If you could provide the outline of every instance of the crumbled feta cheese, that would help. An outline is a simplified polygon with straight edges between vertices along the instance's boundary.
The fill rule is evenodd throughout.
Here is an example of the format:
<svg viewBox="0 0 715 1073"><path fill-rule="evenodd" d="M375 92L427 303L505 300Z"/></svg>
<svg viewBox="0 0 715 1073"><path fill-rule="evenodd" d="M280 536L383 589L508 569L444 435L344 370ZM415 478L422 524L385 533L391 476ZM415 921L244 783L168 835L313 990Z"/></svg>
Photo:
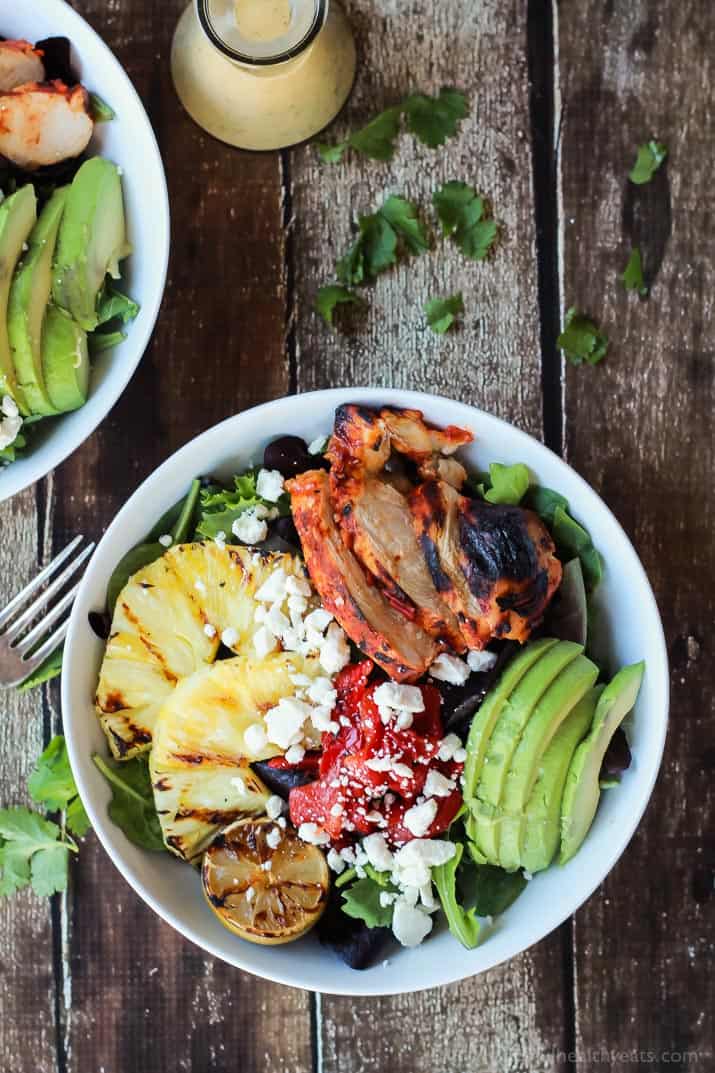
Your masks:
<svg viewBox="0 0 715 1073"><path fill-rule="evenodd" d="M301 762L305 755L305 749L296 743L286 750L285 755L286 761L290 764L297 764Z"/></svg>
<svg viewBox="0 0 715 1073"><path fill-rule="evenodd" d="M525 869L523 871L523 875L525 880L530 881L533 879L533 874Z"/></svg>
<svg viewBox="0 0 715 1073"><path fill-rule="evenodd" d="M288 597L287 604L291 617L291 622L296 628L302 625L302 618L308 607L308 601L305 597L292 595Z"/></svg>
<svg viewBox="0 0 715 1073"><path fill-rule="evenodd" d="M452 760L456 751L462 748L462 742L456 734L450 733L440 742L437 754L438 759L445 762Z"/></svg>
<svg viewBox="0 0 715 1073"><path fill-rule="evenodd" d="M221 632L221 641L227 648L233 648L237 645L239 638L238 632L234 628L230 627Z"/></svg>
<svg viewBox="0 0 715 1073"><path fill-rule="evenodd" d="M425 710L424 700L420 688L416 686L402 685L388 681L379 685L374 691L373 698L377 706L385 706L398 710L417 713Z"/></svg>
<svg viewBox="0 0 715 1073"><path fill-rule="evenodd" d="M457 763L465 763L467 756L467 752L465 748L461 747L456 749L453 755L452 759Z"/></svg>
<svg viewBox="0 0 715 1073"><path fill-rule="evenodd" d="M253 640L254 649L258 658L263 659L275 650L277 642L273 633L264 626L260 626L254 635Z"/></svg>
<svg viewBox="0 0 715 1073"><path fill-rule="evenodd" d="M242 543L251 545L260 543L266 539L268 533L268 529L266 521L258 517L256 510L249 508L241 513L232 523L232 532Z"/></svg>
<svg viewBox="0 0 715 1073"><path fill-rule="evenodd" d="M378 872L391 871L394 865L394 856L389 848L384 835L376 832L365 837L362 841L362 848L366 854L369 862Z"/></svg>
<svg viewBox="0 0 715 1073"><path fill-rule="evenodd" d="M335 817L340 816L344 811L343 805L337 802L330 808L330 814Z"/></svg>
<svg viewBox="0 0 715 1073"><path fill-rule="evenodd" d="M265 625L267 629L277 637L281 637L286 631L290 629L290 620L282 613L277 604L275 604L270 607L265 619Z"/></svg>
<svg viewBox="0 0 715 1073"><path fill-rule="evenodd" d="M328 852L326 857L329 868L337 874L341 874L346 869L346 863L340 853L332 847Z"/></svg>
<svg viewBox="0 0 715 1073"><path fill-rule="evenodd" d="M9 395L4 395L0 404L0 410L4 417L13 418L19 416L19 408L15 400Z"/></svg>
<svg viewBox="0 0 715 1073"><path fill-rule="evenodd" d="M305 598L309 598L312 594L310 582L304 577L293 575L289 575L286 580L286 591L289 596L296 596Z"/></svg>
<svg viewBox="0 0 715 1073"><path fill-rule="evenodd" d="M404 823L407 828L416 838L420 838L426 834L432 824L437 813L438 807L437 803L433 798L421 804L413 806L405 812L404 819Z"/></svg>
<svg viewBox="0 0 715 1073"><path fill-rule="evenodd" d="M280 828L278 826L270 828L272 829L266 834L266 844L272 849L276 849L282 840L282 833Z"/></svg>
<svg viewBox="0 0 715 1073"><path fill-rule="evenodd" d="M287 821L284 815L277 818L276 822L281 829L285 830L287 826Z"/></svg>
<svg viewBox="0 0 715 1073"><path fill-rule="evenodd" d="M395 903L392 922L392 931L398 941L405 947L414 947L420 944L431 931L433 924L432 918L420 908L410 905L401 898Z"/></svg>
<svg viewBox="0 0 715 1073"><path fill-rule="evenodd" d="M274 604L275 603L281 604L285 598L286 592L286 582L287 580L284 568L280 566L275 568L260 588L256 592L254 598L257 602Z"/></svg>
<svg viewBox="0 0 715 1073"><path fill-rule="evenodd" d="M212 639L216 637L217 631L215 627L211 623L206 623L204 626L203 631L207 638Z"/></svg>
<svg viewBox="0 0 715 1073"><path fill-rule="evenodd" d="M244 733L244 743L247 749L250 754L258 754L266 747L268 740L264 727L260 723L255 723L248 726Z"/></svg>
<svg viewBox="0 0 715 1073"><path fill-rule="evenodd" d="M455 685L463 685L471 673L468 664L450 653L442 652L435 660L429 668L429 674L434 678Z"/></svg>
<svg viewBox="0 0 715 1073"><path fill-rule="evenodd" d="M347 846L340 850L340 855L346 864L353 865L356 863L356 853L354 847L350 846Z"/></svg>
<svg viewBox="0 0 715 1073"><path fill-rule="evenodd" d="M325 639L320 648L319 658L321 665L328 674L336 674L350 662L350 651L348 643L342 628L336 623L330 623Z"/></svg>
<svg viewBox="0 0 715 1073"><path fill-rule="evenodd" d="M169 534L163 534L158 537L158 541L163 547L167 548L171 546L173 542L173 537Z"/></svg>
<svg viewBox="0 0 715 1073"><path fill-rule="evenodd" d="M205 583L201 580L197 579L193 587L200 593L205 594L207 591Z"/></svg>
<svg viewBox="0 0 715 1073"><path fill-rule="evenodd" d="M392 905L398 897L394 892L384 891L385 890L379 892L379 903L382 908L386 908Z"/></svg>
<svg viewBox="0 0 715 1073"><path fill-rule="evenodd" d="M273 820L277 819L283 811L285 803L282 798L277 795L271 795L266 802L266 813L269 818Z"/></svg>
<svg viewBox="0 0 715 1073"><path fill-rule="evenodd" d="M412 768L408 765L400 762L392 764L392 770L399 779L411 779L414 773Z"/></svg>
<svg viewBox="0 0 715 1073"><path fill-rule="evenodd" d="M424 792L427 797L447 797L456 787L456 783L435 769L430 769L427 774L424 786Z"/></svg>
<svg viewBox="0 0 715 1073"><path fill-rule="evenodd" d="M308 675L300 673L294 673L289 676L292 683L297 686L306 687L310 685L312 680Z"/></svg>
<svg viewBox="0 0 715 1073"><path fill-rule="evenodd" d="M317 436L308 446L308 453L315 455L322 454L326 448L329 438L326 436Z"/></svg>
<svg viewBox="0 0 715 1073"><path fill-rule="evenodd" d="M419 889L430 880L431 868L445 863L453 857L456 851L455 844L445 840L417 838L407 843L395 852L395 863L392 875L393 881L399 886L412 886Z"/></svg>
<svg viewBox="0 0 715 1073"><path fill-rule="evenodd" d="M260 469L256 482L256 492L259 497L269 502L276 503L284 491L284 479L281 473L276 470Z"/></svg>
<svg viewBox="0 0 715 1073"><path fill-rule="evenodd" d="M330 836L313 822L300 823L298 830L298 837L305 842L315 845L327 845L330 841Z"/></svg>
<svg viewBox="0 0 715 1073"><path fill-rule="evenodd" d="M325 630L332 621L333 617L331 613L321 607L313 610L305 619L305 625L307 630L313 630L320 634L324 633Z"/></svg>
<svg viewBox="0 0 715 1073"><path fill-rule="evenodd" d="M308 696L315 704L329 707L331 710L337 699L337 692L333 687L330 679L326 677L317 677L312 681L308 690Z"/></svg>
<svg viewBox="0 0 715 1073"><path fill-rule="evenodd" d="M255 895L255 890L251 885L245 890L245 895L246 899L250 902L254 899Z"/></svg>
<svg viewBox="0 0 715 1073"><path fill-rule="evenodd" d="M287 749L291 746L298 744L302 738L302 732L303 724L310 714L310 707L304 702L292 697L285 697L280 699L278 704L267 712L264 717L270 741L282 749Z"/></svg>
<svg viewBox="0 0 715 1073"><path fill-rule="evenodd" d="M431 881L422 885L419 889L419 898L422 906L430 913L435 912L439 907L439 901L435 898Z"/></svg>
<svg viewBox="0 0 715 1073"><path fill-rule="evenodd" d="M404 730L409 729L413 726L414 717L413 713L408 711L401 711L396 715L395 723L398 730Z"/></svg>
<svg viewBox="0 0 715 1073"><path fill-rule="evenodd" d="M245 782L240 776L236 776L230 779L231 784L235 787L239 794L245 794L247 790Z"/></svg>
<svg viewBox="0 0 715 1073"><path fill-rule="evenodd" d="M272 870L272 862L270 859L265 861L261 864L261 869L266 872Z"/></svg>
<svg viewBox="0 0 715 1073"><path fill-rule="evenodd" d="M217 546L220 550L225 550L226 544L226 533L223 531L218 531L215 537L214 541Z"/></svg>
<svg viewBox="0 0 715 1073"><path fill-rule="evenodd" d="M472 672L481 673L491 670L495 665L497 661L497 656L494 652L470 650L467 655L467 662Z"/></svg>
<svg viewBox="0 0 715 1073"><path fill-rule="evenodd" d="M331 714L332 708L325 706L318 706L312 709L310 718L312 725L317 731L335 734L339 731L339 725L335 722L331 720Z"/></svg>

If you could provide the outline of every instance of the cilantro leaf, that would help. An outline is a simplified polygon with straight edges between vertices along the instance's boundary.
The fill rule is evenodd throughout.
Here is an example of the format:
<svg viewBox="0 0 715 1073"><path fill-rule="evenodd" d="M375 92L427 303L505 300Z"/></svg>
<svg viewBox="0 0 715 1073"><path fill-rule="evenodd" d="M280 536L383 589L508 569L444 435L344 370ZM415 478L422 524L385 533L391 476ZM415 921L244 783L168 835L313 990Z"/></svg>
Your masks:
<svg viewBox="0 0 715 1073"><path fill-rule="evenodd" d="M334 314L337 306L344 304L362 304L359 296L341 284L329 284L319 288L315 305L316 310L323 318L328 325L333 325Z"/></svg>
<svg viewBox="0 0 715 1073"><path fill-rule="evenodd" d="M529 487L530 479L528 468L523 463L517 463L509 466L498 463L491 463L489 469L489 475L491 486L485 493L485 498L490 504L517 505L526 493Z"/></svg>
<svg viewBox="0 0 715 1073"><path fill-rule="evenodd" d="M354 244L343 258L337 263L337 275L340 282L346 285L363 283L374 278L397 262L397 235L390 223L378 212L374 214L359 217L359 234Z"/></svg>
<svg viewBox="0 0 715 1073"><path fill-rule="evenodd" d="M406 199L392 194L385 201L380 211L380 215L387 220L397 234L401 236L409 252L418 255L430 249L430 241L422 223L417 214L416 206Z"/></svg>
<svg viewBox="0 0 715 1073"><path fill-rule="evenodd" d="M0 810L0 837L4 840L0 848L0 894L9 894L30 883L38 895L46 895L66 889L67 882L69 851L76 852L78 847L70 840L62 840L60 827L23 806Z"/></svg>
<svg viewBox="0 0 715 1073"><path fill-rule="evenodd" d="M380 894L385 891L393 894L398 892L387 879L383 880L376 878L381 874L372 872L353 883L342 892L343 902L342 909L345 914L353 918L362 920L369 928L384 927L390 926L392 920L393 908L392 904L384 907L380 905Z"/></svg>
<svg viewBox="0 0 715 1073"><path fill-rule="evenodd" d="M638 146L636 162L629 174L630 181L637 185L648 183L667 157L668 151L665 145L655 140Z"/></svg>
<svg viewBox="0 0 715 1073"><path fill-rule="evenodd" d="M459 902L457 888L457 874L465 847L462 843L455 843L455 854L447 863L432 868L432 876L451 932L468 950L477 946L479 940L480 926L475 908L466 908Z"/></svg>
<svg viewBox="0 0 715 1073"><path fill-rule="evenodd" d="M448 181L433 194L433 202L445 236L451 237L460 250L471 260L483 260L489 252L496 238L498 228L495 220L486 216L484 201L469 184L458 181Z"/></svg>
<svg viewBox="0 0 715 1073"><path fill-rule="evenodd" d="M476 877L474 894L476 914L482 917L497 916L506 910L524 890L528 882L520 872L508 872L498 867L490 865L478 865L476 869Z"/></svg>
<svg viewBox="0 0 715 1073"><path fill-rule="evenodd" d="M407 120L408 129L424 144L431 148L439 147L450 137L456 133L459 122L468 112L466 96L460 92L446 87L441 89L438 96L433 98L421 93L412 94L406 98L403 105Z"/></svg>
<svg viewBox="0 0 715 1073"><path fill-rule="evenodd" d="M111 786L112 798L107 809L110 818L132 843L146 849L160 851L165 849L159 819L155 809L152 786L147 761L142 755L120 763L109 759L105 759L95 754L92 760Z"/></svg>
<svg viewBox="0 0 715 1073"><path fill-rule="evenodd" d="M67 807L69 803L78 793L72 773L64 737L58 734L50 742L39 758L28 780L28 790L32 800L51 811L58 811Z"/></svg>
<svg viewBox="0 0 715 1073"><path fill-rule="evenodd" d="M648 288L644 282L641 254L639 247L634 247L631 252L628 262L624 271L620 277L624 284L627 290L637 290L639 294L643 297L648 294Z"/></svg>
<svg viewBox="0 0 715 1073"><path fill-rule="evenodd" d="M335 145L319 143L317 147L321 160L325 163L336 163L341 160L346 150L351 147L371 159L386 161L391 159L395 150L395 141L399 132L402 107L398 105L391 107L380 113L361 129L355 132L342 142Z"/></svg>
<svg viewBox="0 0 715 1073"><path fill-rule="evenodd" d="M91 824L79 794L68 805L65 816L67 828L76 836L80 837L84 836L91 827Z"/></svg>
<svg viewBox="0 0 715 1073"><path fill-rule="evenodd" d="M60 645L24 680L16 687L19 692L25 692L33 688L51 680L60 675L62 667L63 653L63 645Z"/></svg>
<svg viewBox="0 0 715 1073"><path fill-rule="evenodd" d="M458 315L464 312L463 294L459 292L444 299L430 299L423 305L428 325L432 331L438 334L443 334L448 331Z"/></svg>
<svg viewBox="0 0 715 1073"><path fill-rule="evenodd" d="M564 327L557 340L557 346L563 350L566 357L572 364L579 365L584 362L594 365L600 361L606 355L608 348L608 340L605 334L601 332L592 320L572 307L567 311Z"/></svg>

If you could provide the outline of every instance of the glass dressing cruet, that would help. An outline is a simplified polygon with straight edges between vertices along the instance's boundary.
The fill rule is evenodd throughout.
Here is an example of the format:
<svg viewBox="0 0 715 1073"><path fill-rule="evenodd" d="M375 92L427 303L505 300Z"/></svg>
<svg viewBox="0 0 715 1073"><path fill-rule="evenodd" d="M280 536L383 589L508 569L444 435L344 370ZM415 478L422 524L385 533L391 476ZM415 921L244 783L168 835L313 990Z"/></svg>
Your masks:
<svg viewBox="0 0 715 1073"><path fill-rule="evenodd" d="M341 6L333 0L194 0L179 19L172 46L171 66L175 89L187 112L201 127L220 140L244 149L271 150L302 142L328 125L341 109L351 89L355 74L356 54L352 32Z"/></svg>

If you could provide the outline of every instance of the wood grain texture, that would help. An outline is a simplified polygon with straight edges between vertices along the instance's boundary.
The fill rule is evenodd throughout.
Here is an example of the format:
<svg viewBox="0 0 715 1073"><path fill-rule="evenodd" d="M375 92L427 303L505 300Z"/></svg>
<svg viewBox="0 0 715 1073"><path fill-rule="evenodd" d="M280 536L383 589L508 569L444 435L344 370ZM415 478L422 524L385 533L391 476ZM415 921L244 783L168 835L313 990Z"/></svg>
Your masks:
<svg viewBox="0 0 715 1073"><path fill-rule="evenodd" d="M0 1068L16 1073L54 1073L56 1057L55 993L53 982L53 939L50 902L26 890L13 897L0 899L0 1011ZM27 803L26 780L35 758L43 748L43 700L36 694L18 694L14 690L0 693L0 755L3 759L0 786L0 808ZM37 572L46 552L44 517L38 506L35 489L29 489L0 506L0 608Z"/></svg>
<svg viewBox="0 0 715 1073"><path fill-rule="evenodd" d="M450 83L468 92L472 110L457 139L435 152L404 135L393 163L381 164L350 154L339 166L321 166L311 145L291 153L290 172L294 223L295 335L298 390L366 383L440 392L482 406L541 437L540 357L529 127L525 5L516 2L464 4L359 0L348 6L361 58L355 90L348 107L328 135L335 141L414 89L431 93ZM323 997L321 1004L321 1067L328 1073L367 1073L388 1068L407 1073L454 1073L502 1070L553 1070L553 1050L561 1047L565 1012L562 1004L561 939L555 934L527 954L481 977L447 989L406 997L372 1000ZM350 333L330 332L311 309L318 286L332 279L331 267L351 241L351 219L378 207L386 193L401 193L417 201L431 219L431 194L446 179L468 180L490 198L504 234L491 261L476 266L442 243L430 254L385 274L368 293L368 314L355 317ZM467 310L464 329L439 338L427 329L421 309L426 299L462 290Z"/></svg>
<svg viewBox="0 0 715 1073"><path fill-rule="evenodd" d="M56 474L54 539L58 545L77 529L98 537L134 488L181 444L224 417L289 390L285 347L285 261L279 156L240 154L205 136L183 113L171 85L168 63L171 35L183 3L106 5L98 0L84 0L76 5L115 51L137 87L155 127L165 163L172 209L172 253L167 290L153 342L124 396L98 431ZM206 956L159 920L117 873L93 835L84 844L67 910L71 954L57 987L72 998L66 1025L66 1060L68 1073L187 1070L233 1073L238 1060L245 1071L269 1068L286 1073L305 1073L310 1067L310 1011L306 995L252 978Z"/></svg>
<svg viewBox="0 0 715 1073"><path fill-rule="evenodd" d="M645 0L616 5L591 1L578 6L561 4L559 44L563 113L561 171L565 249L564 300L592 312L611 337L611 352L599 367L567 370L566 439L569 461L600 491L633 539L651 579L663 615L671 659L672 708L664 767L644 822L619 866L576 916L575 937L578 1070L586 1072L625 1068L607 1050L645 1049L657 1054L655 1069L713 1069L713 866L715 862L712 727L713 526L715 519L713 414L715 358L712 244L713 214L711 150L715 133L711 88L715 73L715 10L710 3L652 5ZM649 186L636 188L626 180L638 145L654 135L669 145L669 160ZM655 276L648 301L626 293L619 279L633 243L642 246L647 276Z"/></svg>

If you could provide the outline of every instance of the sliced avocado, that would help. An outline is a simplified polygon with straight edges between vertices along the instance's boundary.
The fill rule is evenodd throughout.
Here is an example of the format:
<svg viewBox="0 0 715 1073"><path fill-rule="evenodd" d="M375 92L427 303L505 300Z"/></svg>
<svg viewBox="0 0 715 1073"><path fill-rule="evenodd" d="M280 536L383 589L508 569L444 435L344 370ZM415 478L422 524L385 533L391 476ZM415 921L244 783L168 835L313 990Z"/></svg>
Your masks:
<svg viewBox="0 0 715 1073"><path fill-rule="evenodd" d="M566 778L575 749L588 732L591 725L598 700L605 687L598 685L589 690L577 705L573 708L559 728L543 756L539 775L535 783L523 816L523 846L520 856L520 865L532 874L547 867L553 859L559 846L561 805Z"/></svg>
<svg viewBox="0 0 715 1073"><path fill-rule="evenodd" d="M89 380L89 362L86 332L74 321L70 314L51 303L48 307L44 321L42 337L42 368L47 393L56 412L66 412L81 407L87 401Z"/></svg>
<svg viewBox="0 0 715 1073"><path fill-rule="evenodd" d="M491 863L498 864L498 822L481 822L497 815L493 810L500 809L505 782L515 752L531 716L545 692L562 671L582 653L582 647L572 642L559 642L548 650L525 675L507 699L492 733L485 755L480 779L477 785L477 797L484 807L477 811L477 845Z"/></svg>
<svg viewBox="0 0 715 1073"><path fill-rule="evenodd" d="M30 413L22 387L18 384L8 336L7 317L9 294L14 272L17 264L36 221L36 196L32 186L27 184L0 204L0 398L7 394L15 401L24 417Z"/></svg>
<svg viewBox="0 0 715 1073"><path fill-rule="evenodd" d="M527 644L517 656L509 662L500 678L484 699L473 719L466 745L467 757L464 770L463 793L465 801L474 798L486 750L495 724L507 699L530 668L547 652L557 644L557 639L546 638Z"/></svg>
<svg viewBox="0 0 715 1073"><path fill-rule="evenodd" d="M91 332L99 323L96 308L98 295L108 272L114 279L119 278L118 262L131 251L127 242L120 172L116 165L102 157L93 157L80 167L71 184L59 233L53 275L53 297L56 304L70 313L82 328Z"/></svg>
<svg viewBox="0 0 715 1073"><path fill-rule="evenodd" d="M534 710L515 752L505 781L501 804L502 810L511 816L523 815L539 773L540 762L554 735L567 716L593 686L599 675L598 667L581 654L557 677ZM499 859L503 867L511 871L519 866L523 839L523 826L503 823L499 832Z"/></svg>
<svg viewBox="0 0 715 1073"><path fill-rule="evenodd" d="M589 736L577 747L568 771L561 810L561 845L559 861L563 865L574 856L587 834L596 812L600 795L599 776L604 755L614 733L634 704L640 688L645 668L644 661L622 668L600 695Z"/></svg>
<svg viewBox="0 0 715 1073"><path fill-rule="evenodd" d="M31 413L35 415L50 415L56 412L45 389L42 368L42 326L52 287L52 262L59 228L69 187L64 187L55 191L43 209L28 239L29 250L16 270L10 290L7 319L9 341L18 384L23 392Z"/></svg>

